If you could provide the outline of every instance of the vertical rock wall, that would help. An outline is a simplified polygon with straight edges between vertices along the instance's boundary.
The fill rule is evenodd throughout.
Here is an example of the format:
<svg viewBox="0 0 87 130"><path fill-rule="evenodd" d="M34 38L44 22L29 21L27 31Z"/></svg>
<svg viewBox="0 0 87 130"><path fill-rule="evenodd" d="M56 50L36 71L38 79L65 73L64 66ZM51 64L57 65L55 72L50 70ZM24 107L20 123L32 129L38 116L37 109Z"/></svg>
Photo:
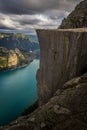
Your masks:
<svg viewBox="0 0 87 130"><path fill-rule="evenodd" d="M40 53L41 57L40 62L40 68L37 73L38 87L39 101L40 105L44 104L45 103L53 96L57 89L61 89L63 84L70 79L76 76L78 76L82 74L86 71L87 71L87 29L74 29L70 30L68 29L66 30L37 30L38 37L40 45Z"/></svg>
<svg viewBox="0 0 87 130"><path fill-rule="evenodd" d="M10 50L9 52L8 61L8 67L10 67L17 66L18 62L18 59L16 54L14 50Z"/></svg>

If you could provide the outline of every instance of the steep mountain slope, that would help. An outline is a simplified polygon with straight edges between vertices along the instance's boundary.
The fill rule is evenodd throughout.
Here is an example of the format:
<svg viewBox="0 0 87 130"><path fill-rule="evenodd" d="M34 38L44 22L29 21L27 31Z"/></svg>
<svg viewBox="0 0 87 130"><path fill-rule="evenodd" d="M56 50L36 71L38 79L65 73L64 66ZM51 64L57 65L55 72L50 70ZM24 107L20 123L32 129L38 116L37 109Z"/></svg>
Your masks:
<svg viewBox="0 0 87 130"><path fill-rule="evenodd" d="M7 50L6 48L2 47L0 47L0 71L6 70L11 68L12 69L24 64L25 60L25 56L22 54L20 50L16 48L15 50Z"/></svg>
<svg viewBox="0 0 87 130"><path fill-rule="evenodd" d="M32 113L29 115L22 117L21 117L12 123L7 126L3 127L3 125L0 129L1 130L32 130L87 130L87 28L80 28L81 29L71 29L49 30L37 30L38 35L40 44L40 48L41 50L40 52L41 56L40 63L40 67L37 74L38 85L39 103L40 107ZM73 27L73 24L69 24L69 22L66 22L67 24L60 28L69 28L79 27L76 25L79 25L80 27L84 27L81 24L86 22L82 22L79 24L75 22ZM83 6L86 5L87 7L86 1L84 1L81 6L81 3L77 6L78 8L82 6L83 10L84 10ZM79 14L75 15L77 18Z"/></svg>
<svg viewBox="0 0 87 130"><path fill-rule="evenodd" d="M73 12L66 18L65 17L63 21L62 22L62 23L59 28L63 29L72 28L78 28L87 27L87 0L83 0L85 1L80 2L80 4L78 4Z"/></svg>
<svg viewBox="0 0 87 130"><path fill-rule="evenodd" d="M9 68L13 68L15 69L17 67L27 65L31 62L30 61L34 59L34 58L39 56L38 53L39 55L39 51L38 52L35 50L39 50L39 46L38 41L36 41L35 37L37 36L30 36L22 34L12 34L4 33L0 33L0 70L5 70L5 69L7 70Z"/></svg>
<svg viewBox="0 0 87 130"><path fill-rule="evenodd" d="M39 103L41 105L47 102L54 94L57 90L58 88L62 88L63 84L67 81L71 79L76 76L78 76L84 73L87 69L87 28L79 29L68 29L50 30L37 30L37 32L40 44L40 68L38 71L37 75L38 85Z"/></svg>
<svg viewBox="0 0 87 130"><path fill-rule="evenodd" d="M12 34L0 33L0 46L4 47L10 50L11 49L15 50L13 49L17 48L23 51L33 51L39 49L39 45L38 42L37 42L30 36L29 36L22 34Z"/></svg>

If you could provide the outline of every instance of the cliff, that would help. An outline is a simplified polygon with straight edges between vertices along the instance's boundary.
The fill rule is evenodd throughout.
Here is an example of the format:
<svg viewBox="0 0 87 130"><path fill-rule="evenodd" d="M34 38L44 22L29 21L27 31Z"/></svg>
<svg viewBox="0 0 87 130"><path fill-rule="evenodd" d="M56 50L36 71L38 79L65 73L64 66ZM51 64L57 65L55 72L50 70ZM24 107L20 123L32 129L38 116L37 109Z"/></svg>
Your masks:
<svg viewBox="0 0 87 130"><path fill-rule="evenodd" d="M7 126L3 127L0 127L0 130L79 130L87 130L87 73L83 75L83 76L75 78L69 81L62 86L63 89L59 89L56 93L53 98L50 99L48 103L40 107L35 111L31 114L23 117L20 117L19 119L12 123Z"/></svg>
<svg viewBox="0 0 87 130"><path fill-rule="evenodd" d="M81 3L77 5L74 11L73 10L67 18L64 18L64 21L63 19L62 23L59 28L63 29L74 28L78 28L87 27L87 0L83 0L85 1L79 2Z"/></svg>
<svg viewBox="0 0 87 130"><path fill-rule="evenodd" d="M64 19L60 28L77 28L79 29L73 29L45 30L37 30L40 46L40 67L37 73L38 88L39 102L39 108L29 115L24 116L19 118L15 121L9 124L8 126L0 127L0 130L79 130L87 130L87 28L79 28L80 27L87 27L87 1L85 0L79 4L75 9L68 17L67 19Z"/></svg>
<svg viewBox="0 0 87 130"><path fill-rule="evenodd" d="M15 52L18 60L18 63L16 64L21 65L25 59L25 57L22 53L18 48L15 48Z"/></svg>
<svg viewBox="0 0 87 130"><path fill-rule="evenodd" d="M47 102L54 94L57 90L57 89L62 88L63 84L74 77L79 76L85 72L86 70L87 72L87 29L85 28L81 29L76 29L50 30L37 30L37 32L40 44L40 65L40 69L39 69L37 74L38 88L39 100L39 104L41 105Z"/></svg>
<svg viewBox="0 0 87 130"><path fill-rule="evenodd" d="M85 28L86 29L81 29L51 30L37 30L38 35L40 43L41 52L40 67L37 74L38 86L39 100L39 104L42 105L32 113L28 115L21 117L7 126L3 127L4 126L0 127L0 130L53 130L87 130L87 72L87 67L87 36L87 29ZM69 81L67 80L72 79Z"/></svg>
<svg viewBox="0 0 87 130"><path fill-rule="evenodd" d="M17 66L18 62L18 59L16 54L14 50L10 50L9 53L8 59L8 63L7 67Z"/></svg>
<svg viewBox="0 0 87 130"><path fill-rule="evenodd" d="M7 50L6 48L2 47L0 47L0 69L1 71L6 70L12 68L13 70L13 68L21 65L22 63L23 61L24 63L25 57L24 56L19 49L16 48L15 50Z"/></svg>

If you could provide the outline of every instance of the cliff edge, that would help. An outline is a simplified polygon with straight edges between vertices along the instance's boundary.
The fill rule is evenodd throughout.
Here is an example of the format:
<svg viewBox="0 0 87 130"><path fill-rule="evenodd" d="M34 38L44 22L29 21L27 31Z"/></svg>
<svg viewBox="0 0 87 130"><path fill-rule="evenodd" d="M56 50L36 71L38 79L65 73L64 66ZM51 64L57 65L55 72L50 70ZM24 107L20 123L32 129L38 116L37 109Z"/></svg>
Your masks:
<svg viewBox="0 0 87 130"><path fill-rule="evenodd" d="M87 67L87 29L85 28L86 29L82 29L50 30L37 30L38 35L39 39L41 52L40 67L37 74L38 86L39 100L39 104L40 104L39 108L29 115L21 117L7 126L3 127L4 126L0 127L0 130L79 130L87 130L87 72ZM70 79L72 79L70 81L66 82L66 81Z"/></svg>
<svg viewBox="0 0 87 130"><path fill-rule="evenodd" d="M12 69L16 69L17 67L21 65L22 62L24 62L25 58L21 51L17 48L14 49L16 50L9 50L3 47L0 47L0 71L4 71Z"/></svg>
<svg viewBox="0 0 87 130"><path fill-rule="evenodd" d="M79 28L80 27L87 27L87 0L83 0L75 9L67 18L63 20L62 25L59 27L63 29L53 30L37 30L38 37L40 45L40 67L37 73L38 88L39 102L39 108L29 115L21 117L20 117L15 121L4 127L0 127L0 130L79 130L87 130L87 28ZM66 29L68 28L77 28L79 29Z"/></svg>
<svg viewBox="0 0 87 130"><path fill-rule="evenodd" d="M87 70L87 28L84 28L80 29L69 29L51 30L37 30L37 32L40 44L40 69L39 69L37 74L38 88L39 100L39 104L41 105L47 102L54 94L57 90L57 89L62 88L63 84L74 77L79 76L86 72Z"/></svg>

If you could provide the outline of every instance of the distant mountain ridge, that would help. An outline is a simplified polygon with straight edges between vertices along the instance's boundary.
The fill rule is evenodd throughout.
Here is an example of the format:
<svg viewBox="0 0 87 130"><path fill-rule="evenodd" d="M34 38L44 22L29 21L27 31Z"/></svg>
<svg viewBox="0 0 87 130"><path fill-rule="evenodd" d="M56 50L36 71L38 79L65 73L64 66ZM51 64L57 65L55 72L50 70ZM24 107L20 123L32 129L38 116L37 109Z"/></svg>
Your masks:
<svg viewBox="0 0 87 130"><path fill-rule="evenodd" d="M34 38L37 36L30 36L23 34L12 34L4 33L0 33L0 71L10 70L11 69L15 69L19 67L23 67L28 65L33 59L39 57L39 51L36 50L39 50L39 46L37 38Z"/></svg>
<svg viewBox="0 0 87 130"><path fill-rule="evenodd" d="M15 50L7 50L6 48L2 47L0 47L0 72L2 70L6 70L8 68L12 68L13 66L13 68L18 66L19 65L20 65L24 62L25 58L23 54L21 53L19 49L16 48Z"/></svg>
<svg viewBox="0 0 87 130"><path fill-rule="evenodd" d="M35 35L29 35L34 41L35 42L39 43L38 40L37 36Z"/></svg>
<svg viewBox="0 0 87 130"><path fill-rule="evenodd" d="M4 47L10 50L11 49L15 50L13 49L17 48L23 51L33 51L39 49L39 46L38 41L34 40L36 39L31 36L26 35L22 34L14 34L0 33L0 46ZM34 37L36 37L35 35Z"/></svg>
<svg viewBox="0 0 87 130"><path fill-rule="evenodd" d="M4 127L0 127L0 130L87 130L87 28L82 28L84 29L73 29L47 30L41 29L43 30L37 30L37 32L40 44L40 49L41 55L40 62L40 66L37 72L36 78L37 78L38 91L39 107L34 112L29 115L21 117L20 117L16 120L10 124ZM87 10L86 5L87 7L87 1L85 0L84 3L82 2L77 6L75 10L76 11L75 13L71 13L68 17L62 24L59 28L71 28L86 27L87 24L85 20L87 17L82 16L87 14L86 13L84 14L84 10ZM77 20L77 22L74 21Z"/></svg>
<svg viewBox="0 0 87 130"><path fill-rule="evenodd" d="M71 12L67 18L63 18L65 19L63 20L61 25L58 27L62 29L75 28L80 28L87 27L87 0L83 0L85 1L80 2L76 7L74 11L72 11L72 14Z"/></svg>

